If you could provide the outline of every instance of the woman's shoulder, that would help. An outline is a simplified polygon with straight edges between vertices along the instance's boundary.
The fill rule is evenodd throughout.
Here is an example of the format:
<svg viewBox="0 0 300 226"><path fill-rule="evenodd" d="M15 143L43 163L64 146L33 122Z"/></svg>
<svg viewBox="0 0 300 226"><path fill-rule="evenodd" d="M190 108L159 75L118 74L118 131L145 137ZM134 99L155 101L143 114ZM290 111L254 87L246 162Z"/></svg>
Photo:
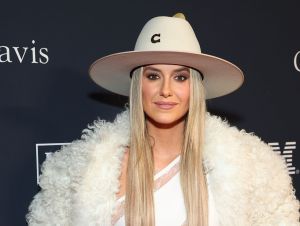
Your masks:
<svg viewBox="0 0 300 226"><path fill-rule="evenodd" d="M205 144L208 151L207 152L208 157L212 158L217 155L221 159L228 159L233 161L240 162L244 161L253 167L258 166L264 167L266 163L270 165L275 169L279 167L280 169L287 168L283 158L277 153L275 153L269 145L253 132L248 132L243 129L239 129L235 126L233 126L226 120L218 116L208 113L206 119ZM286 173L287 169L284 169L284 173ZM245 168L247 165L244 165Z"/></svg>
<svg viewBox="0 0 300 226"><path fill-rule="evenodd" d="M251 197L249 204L252 210L249 214L259 225L263 225L267 222L273 222L269 225L277 225L281 222L285 225L298 225L299 215L299 210L300 204L295 195L295 191L292 184L292 179L288 172L287 166L284 158L280 155L272 150L272 148L259 137L252 132L250 133L231 125L220 117L208 114L206 122L206 144L205 155L208 160L209 166L215 169L212 173L214 176L214 182L218 181L221 184L227 184L232 190L236 184L237 192L242 187L248 192L246 198Z"/></svg>
<svg viewBox="0 0 300 226"><path fill-rule="evenodd" d="M85 129L83 130L81 138L65 145L59 150L50 155L48 155L42 166L40 181L41 190L34 198L29 208L29 212L27 215L27 220L32 226L39 222L43 222L46 226L46 222L66 222L69 218L72 196L72 192L77 190L82 182L84 174L86 170L96 158L100 159L110 156L114 158L114 152L119 154L118 147L127 145L128 141L128 112L123 112L117 116L113 122L109 122L102 120L96 120ZM101 165L105 166L106 159L104 159Z"/></svg>
<svg viewBox="0 0 300 226"><path fill-rule="evenodd" d="M42 175L40 183L41 188L45 183L44 178L48 176L52 176L56 173L61 179L63 176L68 177L76 176L80 168L84 167L90 157L95 151L104 152L106 151L106 146L111 146L112 144L115 146L127 146L129 138L128 111L125 111L119 114L118 114L113 122L108 122L104 120L98 119L92 123L87 126L82 132L81 138L73 141L69 144L62 146L62 148L48 156L42 166ZM46 181L50 180L47 177ZM56 181L58 178L55 178Z"/></svg>
<svg viewBox="0 0 300 226"><path fill-rule="evenodd" d="M248 132L244 129L239 129L237 126L230 124L228 120L216 115L212 115L209 111L206 116L205 133L207 139L213 139L215 143L223 143L226 147L226 144L231 146L242 146L245 148L249 148L258 147L265 148L269 149L270 148L267 143L263 141L260 137L253 132Z"/></svg>

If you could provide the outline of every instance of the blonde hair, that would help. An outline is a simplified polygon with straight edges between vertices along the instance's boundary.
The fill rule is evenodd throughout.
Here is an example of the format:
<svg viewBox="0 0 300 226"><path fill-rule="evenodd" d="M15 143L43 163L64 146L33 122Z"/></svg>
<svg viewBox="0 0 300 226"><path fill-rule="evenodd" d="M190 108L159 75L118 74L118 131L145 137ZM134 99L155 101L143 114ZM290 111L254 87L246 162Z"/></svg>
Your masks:
<svg viewBox="0 0 300 226"><path fill-rule="evenodd" d="M139 226L144 225L151 226L155 226L153 189L154 183L153 179L154 169L154 161L150 142L146 126L146 122L142 104L141 83L143 68L141 67L133 71L130 92L130 149L128 158L127 177L126 181L125 220L127 226ZM185 122L184 143L181 155L180 170L180 177L187 217L186 226L208 226L208 193L203 161L204 126L206 109L205 96L204 88L202 84L200 73L194 69L190 69L190 95L189 110Z"/></svg>

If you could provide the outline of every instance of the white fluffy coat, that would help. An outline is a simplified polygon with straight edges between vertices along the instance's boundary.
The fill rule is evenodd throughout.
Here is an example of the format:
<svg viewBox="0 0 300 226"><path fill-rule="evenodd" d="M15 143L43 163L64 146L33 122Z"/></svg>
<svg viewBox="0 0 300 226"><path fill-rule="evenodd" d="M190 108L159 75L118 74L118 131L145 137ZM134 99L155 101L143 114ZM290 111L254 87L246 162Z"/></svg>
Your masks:
<svg viewBox="0 0 300 226"><path fill-rule="evenodd" d="M295 196L295 191L284 160L256 136L231 126L220 118L207 112L206 116L205 133L204 164L208 171L207 176L208 182L211 186L219 221L221 226L299 226L299 202ZM120 174L122 158L125 148L129 141L129 135L128 110L116 117L113 123L106 122L99 120L84 130L81 139L73 142L47 158L42 168L42 175L40 179L41 190L34 198L29 208L27 219L30 226L109 226L116 201L116 194L119 188L118 178Z"/></svg>

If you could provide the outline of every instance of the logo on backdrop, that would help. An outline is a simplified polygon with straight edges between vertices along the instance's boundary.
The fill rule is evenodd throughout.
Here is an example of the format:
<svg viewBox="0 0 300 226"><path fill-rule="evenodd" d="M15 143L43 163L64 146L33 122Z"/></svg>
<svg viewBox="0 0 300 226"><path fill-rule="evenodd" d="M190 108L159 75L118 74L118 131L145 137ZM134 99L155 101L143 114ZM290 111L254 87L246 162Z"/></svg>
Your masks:
<svg viewBox="0 0 300 226"><path fill-rule="evenodd" d="M41 173L41 169L42 163L56 151L61 149L61 147L69 144L71 143L40 143L36 144L36 168L37 184L39 184L39 177ZM290 142L285 142L283 149L281 150L279 142L275 142L269 143L267 144L272 147L273 151L283 156L286 161L286 162L288 169L290 175L297 174L299 174L299 169L295 169L297 168L293 165L293 151L296 150L296 141L288 141Z"/></svg>
<svg viewBox="0 0 300 226"><path fill-rule="evenodd" d="M297 71L300 72L300 51L299 51L295 54L294 59L294 66Z"/></svg>
<svg viewBox="0 0 300 226"><path fill-rule="evenodd" d="M0 46L0 63L20 63L29 62L33 64L46 64L49 62L48 49L49 48L38 48L34 45L36 45L36 41L32 39L31 46L27 47L16 47L4 46Z"/></svg>
<svg viewBox="0 0 300 226"><path fill-rule="evenodd" d="M295 149L296 151L296 141L289 141L284 143L283 150L280 146L279 142L276 142L268 143L272 148L275 152L283 156L286 162L287 167L290 175L295 174L299 174L299 169L296 169L295 165L294 167L293 164L293 153Z"/></svg>
<svg viewBox="0 0 300 226"><path fill-rule="evenodd" d="M56 151L61 149L62 146L70 144L68 143L42 143L38 144L37 142L36 147L36 168L37 184L39 184L39 177L41 173L41 167L43 162Z"/></svg>

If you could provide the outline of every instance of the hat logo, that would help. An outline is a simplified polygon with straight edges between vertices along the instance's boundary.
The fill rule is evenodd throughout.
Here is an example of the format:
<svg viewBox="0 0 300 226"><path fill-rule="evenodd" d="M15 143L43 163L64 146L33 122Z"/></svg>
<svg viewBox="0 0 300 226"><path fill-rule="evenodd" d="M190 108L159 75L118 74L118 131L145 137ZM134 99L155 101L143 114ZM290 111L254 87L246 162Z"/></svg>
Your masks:
<svg viewBox="0 0 300 226"><path fill-rule="evenodd" d="M152 35L151 40L152 43L155 43L160 42L160 33Z"/></svg>

